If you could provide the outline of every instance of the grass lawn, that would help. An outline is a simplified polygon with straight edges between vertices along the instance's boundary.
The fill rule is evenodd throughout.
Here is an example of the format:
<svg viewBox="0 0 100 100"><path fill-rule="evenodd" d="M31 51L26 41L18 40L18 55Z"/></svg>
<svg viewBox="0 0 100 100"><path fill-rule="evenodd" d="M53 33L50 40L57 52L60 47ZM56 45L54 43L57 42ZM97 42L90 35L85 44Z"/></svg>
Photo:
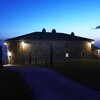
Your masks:
<svg viewBox="0 0 100 100"><path fill-rule="evenodd" d="M100 60L77 60L75 61L70 61L63 63L58 63L54 64L51 68L50 66L49 68L54 70L57 71L57 72L62 74L73 79L74 79L74 80L86 85L87 86L95 89L99 91L100 91Z"/></svg>
<svg viewBox="0 0 100 100"><path fill-rule="evenodd" d="M31 97L31 92L24 81L20 76L18 72L11 70L10 70L6 68L2 68L4 69L0 71L0 100L32 100Z"/></svg>

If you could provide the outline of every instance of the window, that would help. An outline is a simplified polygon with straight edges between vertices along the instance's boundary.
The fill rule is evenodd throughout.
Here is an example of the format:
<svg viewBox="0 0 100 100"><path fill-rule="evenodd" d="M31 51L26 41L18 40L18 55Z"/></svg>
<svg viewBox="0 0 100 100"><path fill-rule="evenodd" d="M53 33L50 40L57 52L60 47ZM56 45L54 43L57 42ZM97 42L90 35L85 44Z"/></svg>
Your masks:
<svg viewBox="0 0 100 100"><path fill-rule="evenodd" d="M69 53L65 53L65 57L69 57Z"/></svg>

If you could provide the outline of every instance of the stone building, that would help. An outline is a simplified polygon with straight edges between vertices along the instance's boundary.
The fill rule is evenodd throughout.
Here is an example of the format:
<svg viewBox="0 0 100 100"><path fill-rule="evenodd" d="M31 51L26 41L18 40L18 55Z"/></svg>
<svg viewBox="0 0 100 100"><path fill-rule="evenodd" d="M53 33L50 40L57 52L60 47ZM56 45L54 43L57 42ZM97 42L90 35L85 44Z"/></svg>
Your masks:
<svg viewBox="0 0 100 100"><path fill-rule="evenodd" d="M35 32L24 35L9 39L5 40L7 44L8 52L8 63L13 64L33 64L42 63L49 64L55 62L64 62L70 59L85 59L90 57L91 53L91 42L94 40L86 38L77 36L72 32L71 34L61 33L57 33L55 29L52 30L52 32L46 32L45 28L44 30L43 28L42 32Z"/></svg>
<svg viewBox="0 0 100 100"><path fill-rule="evenodd" d="M100 48L96 47L97 46L92 45L91 49L92 53L91 57L92 55L92 58L96 59L94 58L96 58L100 59Z"/></svg>

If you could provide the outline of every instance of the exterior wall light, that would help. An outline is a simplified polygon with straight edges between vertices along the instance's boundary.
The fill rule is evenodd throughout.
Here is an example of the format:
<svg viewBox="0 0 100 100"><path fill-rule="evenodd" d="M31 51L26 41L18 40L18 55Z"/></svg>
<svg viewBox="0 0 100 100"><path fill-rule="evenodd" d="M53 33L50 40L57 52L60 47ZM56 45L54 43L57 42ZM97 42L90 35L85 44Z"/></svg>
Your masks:
<svg viewBox="0 0 100 100"><path fill-rule="evenodd" d="M87 45L90 49L91 47L91 43L89 41Z"/></svg>
<svg viewBox="0 0 100 100"><path fill-rule="evenodd" d="M9 50L8 52L8 56L11 57L12 55L12 54Z"/></svg>
<svg viewBox="0 0 100 100"><path fill-rule="evenodd" d="M5 41L4 45L6 46L7 44Z"/></svg>
<svg viewBox="0 0 100 100"><path fill-rule="evenodd" d="M94 41L92 41L91 44L94 44Z"/></svg>
<svg viewBox="0 0 100 100"><path fill-rule="evenodd" d="M23 50L25 48L26 44L23 40L21 43Z"/></svg>
<svg viewBox="0 0 100 100"><path fill-rule="evenodd" d="M21 55L22 63L23 65L24 61L24 51L26 51L27 45L24 41L21 41L21 45L19 46L21 46L21 50L22 56Z"/></svg>

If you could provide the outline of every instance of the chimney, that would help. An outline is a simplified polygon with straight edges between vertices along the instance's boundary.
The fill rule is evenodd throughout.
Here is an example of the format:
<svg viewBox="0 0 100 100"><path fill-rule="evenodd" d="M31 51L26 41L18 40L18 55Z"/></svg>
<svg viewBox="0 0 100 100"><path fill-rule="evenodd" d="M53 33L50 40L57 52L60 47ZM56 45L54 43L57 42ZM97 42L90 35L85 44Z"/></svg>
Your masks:
<svg viewBox="0 0 100 100"><path fill-rule="evenodd" d="M46 33L46 29L44 27L42 30L42 33Z"/></svg>
<svg viewBox="0 0 100 100"><path fill-rule="evenodd" d="M56 29L52 29L52 33L56 33Z"/></svg>
<svg viewBox="0 0 100 100"><path fill-rule="evenodd" d="M75 36L74 32L71 32L71 36Z"/></svg>

